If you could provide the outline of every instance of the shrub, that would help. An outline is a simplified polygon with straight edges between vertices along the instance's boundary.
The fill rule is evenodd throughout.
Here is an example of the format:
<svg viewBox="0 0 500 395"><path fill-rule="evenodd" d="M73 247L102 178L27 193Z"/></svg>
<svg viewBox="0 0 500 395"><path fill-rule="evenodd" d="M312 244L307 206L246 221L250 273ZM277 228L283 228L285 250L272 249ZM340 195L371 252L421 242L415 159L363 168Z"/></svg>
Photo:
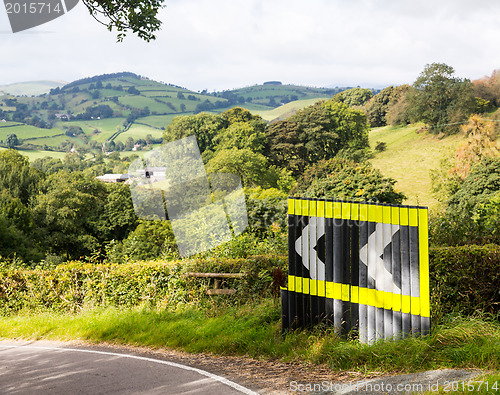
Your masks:
<svg viewBox="0 0 500 395"><path fill-rule="evenodd" d="M205 291L210 287L210 279L201 279L184 276L189 272L240 272L246 275L241 279L230 279L227 284L239 291L230 300L235 303L271 296L272 270L276 268L284 269L286 258L279 256L258 256L244 259L198 259L167 262L143 262L122 265L110 264L101 264L97 265L79 262L71 262L60 265L53 269L37 269L29 270L0 264L0 313L5 314L25 310L33 311L49 309L59 311L76 311L85 307L103 307L108 306L125 307L136 306L145 303L154 306L163 306L171 304L188 303L198 304L201 300L210 300ZM212 302L225 301L224 297L215 297Z"/></svg>
<svg viewBox="0 0 500 395"><path fill-rule="evenodd" d="M438 319L447 313L458 312L464 315L472 315L478 312L490 313L496 315L500 314L500 245L488 245L482 246L471 245L467 246L430 248L430 272L431 300L433 308L433 317Z"/></svg>

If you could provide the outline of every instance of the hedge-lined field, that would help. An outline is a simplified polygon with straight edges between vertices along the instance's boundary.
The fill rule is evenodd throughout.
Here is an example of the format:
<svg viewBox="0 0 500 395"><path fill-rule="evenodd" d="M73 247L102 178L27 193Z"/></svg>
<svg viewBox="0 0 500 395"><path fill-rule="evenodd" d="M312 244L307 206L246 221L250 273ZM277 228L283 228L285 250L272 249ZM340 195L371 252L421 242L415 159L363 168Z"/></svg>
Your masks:
<svg viewBox="0 0 500 395"><path fill-rule="evenodd" d="M37 311L46 309L60 311L77 311L84 307L88 308L105 306L130 307L146 303L153 306L183 303L196 303L205 298L206 290L213 287L213 280L195 278L185 275L190 272L219 273L245 273L243 279L228 279L223 286L237 289L236 296L231 296L231 300L241 302L270 297L272 292L272 270L279 268L285 271L285 258L280 256L257 256L244 259L206 259L163 262L143 262L119 265L115 264L96 264L73 262L57 266L53 269L35 269L31 270L0 266L0 313L18 312L22 310Z"/></svg>
<svg viewBox="0 0 500 395"><path fill-rule="evenodd" d="M40 310L77 311L83 307L112 306L132 307L146 303L152 306L163 306L181 303L198 303L208 298L205 291L213 286L213 280L194 278L184 275L189 272L222 273L245 273L243 279L228 279L225 286L237 289L236 296L215 298L219 300L237 302L258 301L277 293L277 285L273 278L273 269L281 269L283 273L287 273L287 258L283 256L256 256L243 259L212 258L163 262L143 262L119 265L113 264L94 264L75 262L61 265L49 270L37 269L31 270L0 266L0 313L12 313L23 310ZM500 245L430 248L430 271L432 310L433 318L440 320L444 315L454 312L472 316L477 311L495 315L500 314Z"/></svg>

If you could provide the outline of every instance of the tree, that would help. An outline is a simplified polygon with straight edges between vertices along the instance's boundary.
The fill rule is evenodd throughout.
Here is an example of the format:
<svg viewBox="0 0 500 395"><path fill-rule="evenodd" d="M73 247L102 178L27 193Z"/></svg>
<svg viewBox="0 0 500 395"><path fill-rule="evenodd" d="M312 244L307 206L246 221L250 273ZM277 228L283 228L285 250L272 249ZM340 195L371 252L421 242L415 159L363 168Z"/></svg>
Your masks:
<svg viewBox="0 0 500 395"><path fill-rule="evenodd" d="M366 201L386 203L399 204L406 198L405 195L394 188L396 181L390 178L385 178L378 169L373 168L369 162L359 163L349 159L334 158L329 160L323 160L310 167L298 181L297 184L289 193L293 196L328 198L350 200Z"/></svg>
<svg viewBox="0 0 500 395"><path fill-rule="evenodd" d="M0 151L0 190L6 190L15 198L19 198L24 205L28 205L29 201L38 193L39 184L43 178L43 173L36 169L31 167L28 158L13 150L7 150L5 151Z"/></svg>
<svg viewBox="0 0 500 395"><path fill-rule="evenodd" d="M353 88L339 93L334 96L332 100L342 102L349 106L361 106L365 104L369 100L373 97L373 92L369 89L357 87L358 88Z"/></svg>
<svg viewBox="0 0 500 395"><path fill-rule="evenodd" d="M11 148L20 145L19 139L18 138L16 134L10 134L7 136L6 143L9 148Z"/></svg>
<svg viewBox="0 0 500 395"><path fill-rule="evenodd" d="M481 79L477 80L473 82L474 86L474 94L475 96L485 100L491 105L496 107L500 107L500 70L495 70L490 77L485 77Z"/></svg>
<svg viewBox="0 0 500 395"><path fill-rule="evenodd" d="M459 146L455 154L456 165L451 169L451 173L456 175L464 180L469 173L471 168L474 164L480 162L485 157L495 157L500 156L500 151L497 146L495 128L492 122L481 119L478 115L474 115L469 118L469 122L461 127L461 131L468 137L466 142Z"/></svg>
<svg viewBox="0 0 500 395"><path fill-rule="evenodd" d="M91 15L100 23L107 27L109 31L116 29L118 33L117 40L121 42L129 30L142 39L149 41L156 39L155 32L159 30L161 26L161 22L157 17L159 10L164 7L164 0L127 0L123 1L113 0L83 0Z"/></svg>
<svg viewBox="0 0 500 395"><path fill-rule="evenodd" d="M267 129L267 134L269 145L266 154L270 159L271 163L279 167L285 167L292 171L294 175L300 175L308 166L321 160L333 158L338 152L345 148L360 149L368 147L368 127L365 114L361 111L350 108L345 104L332 100L320 102L299 111L294 115L286 120L273 123Z"/></svg>
<svg viewBox="0 0 500 395"><path fill-rule="evenodd" d="M247 148L239 149L234 148L230 149L224 149L218 150L213 158L207 163L207 173L228 173L235 174L241 177L243 186L248 187L260 186L265 188L275 186L279 176L274 167L270 167L266 157L259 153L256 153Z"/></svg>
<svg viewBox="0 0 500 395"><path fill-rule="evenodd" d="M409 101L409 110L413 119L417 121L423 121L431 127L431 131L435 133L442 132L452 133L458 131L458 125L467 118L472 113L475 106L475 102L473 96L472 83L468 80L454 77L454 68L443 63L433 63L426 66L424 70L413 84L413 88L410 92Z"/></svg>
<svg viewBox="0 0 500 395"><path fill-rule="evenodd" d="M78 259L98 250L104 238L101 229L107 192L104 183L95 180L93 176L85 175L81 172L68 173L64 172L59 172L48 177L37 200L34 210L36 223L40 226L39 239L52 253L64 254L69 258Z"/></svg>

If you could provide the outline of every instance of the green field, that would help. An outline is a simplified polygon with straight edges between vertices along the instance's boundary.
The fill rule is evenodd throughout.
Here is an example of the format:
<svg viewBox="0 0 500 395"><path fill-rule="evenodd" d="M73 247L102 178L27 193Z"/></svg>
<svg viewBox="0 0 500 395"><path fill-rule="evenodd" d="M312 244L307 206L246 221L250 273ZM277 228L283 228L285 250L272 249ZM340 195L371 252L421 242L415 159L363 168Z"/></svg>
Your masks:
<svg viewBox="0 0 500 395"><path fill-rule="evenodd" d="M0 140L4 140L10 134L16 134L18 138L24 140L28 139L32 142L39 138L44 137L51 137L57 135L63 134L64 132L57 128L47 129L37 128L33 126L22 124L20 124L17 126L8 127L4 128L0 128Z"/></svg>
<svg viewBox="0 0 500 395"><path fill-rule="evenodd" d="M51 151L35 150L26 150L18 149L17 151L23 155L28 157L30 161L31 162L32 162L37 159L45 158L46 157L50 157L63 160L62 159L66 156L66 152ZM0 146L0 151L3 151L7 149L5 148L1 148Z"/></svg>
<svg viewBox="0 0 500 395"><path fill-rule="evenodd" d="M139 139L145 139L148 134L152 135L153 138L161 138L163 134L162 130L150 127L151 126L136 124L134 123L129 129L129 130L125 132L118 135L113 141L120 141L125 142L131 136L134 140Z"/></svg>
<svg viewBox="0 0 500 395"><path fill-rule="evenodd" d="M54 81L32 81L28 82L24 82L5 85L0 85L0 91L19 96L24 95L29 96L36 95L40 95L49 92L53 88L64 85L65 84L60 82Z"/></svg>
<svg viewBox="0 0 500 395"><path fill-rule="evenodd" d="M170 114L172 115L160 115L144 117L137 120L135 123L138 123L148 125L154 128L160 128L158 129L164 128L178 115L174 114Z"/></svg>
<svg viewBox="0 0 500 395"><path fill-rule="evenodd" d="M329 98L314 98L312 99L307 99L295 101L288 103L276 108L271 110L259 111L254 111L254 113L260 116L267 121L271 121L279 119L285 119L292 115L297 111L301 109L312 105L321 100L326 100Z"/></svg>
<svg viewBox="0 0 500 395"><path fill-rule="evenodd" d="M465 140L464 136L456 135L442 138L426 133L417 133L421 126L395 127L390 126L371 130L369 137L372 150L378 141L384 142L388 145L386 151L376 153L371 162L375 167L380 169L385 176L391 177L397 180L396 187L407 195L409 199L404 202L406 204L427 206L432 209L437 207L438 202L432 193L430 171L439 167L441 159L451 156L459 144Z"/></svg>

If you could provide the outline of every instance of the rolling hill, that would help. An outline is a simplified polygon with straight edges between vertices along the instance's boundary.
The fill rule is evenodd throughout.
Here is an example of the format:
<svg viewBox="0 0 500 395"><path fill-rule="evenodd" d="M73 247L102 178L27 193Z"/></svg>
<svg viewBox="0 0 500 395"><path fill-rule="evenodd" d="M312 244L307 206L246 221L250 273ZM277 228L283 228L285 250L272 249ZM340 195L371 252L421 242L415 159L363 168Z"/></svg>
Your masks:
<svg viewBox="0 0 500 395"><path fill-rule="evenodd" d="M239 105L270 121L286 117L318 100L330 97L346 88L315 88L292 85L284 85L276 81L228 91L210 93L193 91L176 85L157 82L129 72L122 72L85 78L63 85L49 81L14 84L0 96L0 146L6 147L7 136L14 133L22 142L20 149L37 151L37 157L44 150L49 156L54 152L67 152L73 148L84 147L89 149L128 151L135 147L161 141L163 130L176 116L194 114L204 111L217 113ZM34 92L36 88L44 87L44 93L34 96L25 95L30 91ZM14 92L23 92L24 96L19 96Z"/></svg>
<svg viewBox="0 0 500 395"><path fill-rule="evenodd" d="M65 82L53 81L33 81L27 82L16 83L4 85L0 85L0 91L11 95L22 96L34 96L41 95L45 93L48 93L51 89L65 85Z"/></svg>

